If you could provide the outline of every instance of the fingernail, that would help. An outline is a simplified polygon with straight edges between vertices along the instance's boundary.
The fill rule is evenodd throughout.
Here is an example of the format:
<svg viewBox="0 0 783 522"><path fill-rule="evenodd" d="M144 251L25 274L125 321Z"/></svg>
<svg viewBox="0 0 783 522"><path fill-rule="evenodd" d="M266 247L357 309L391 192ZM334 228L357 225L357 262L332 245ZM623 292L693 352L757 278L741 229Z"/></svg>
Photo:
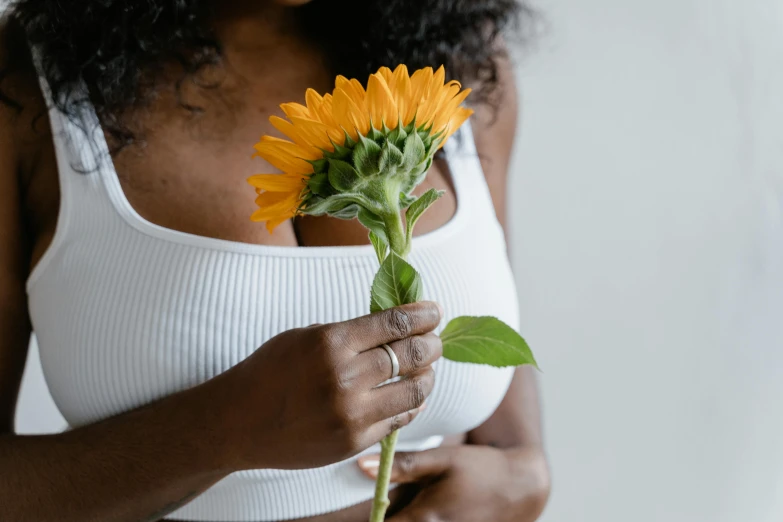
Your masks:
<svg viewBox="0 0 783 522"><path fill-rule="evenodd" d="M444 310L441 304L436 302L435 304L436 304L440 312L441 319L444 315Z"/></svg>
<svg viewBox="0 0 783 522"><path fill-rule="evenodd" d="M380 462L378 457L366 457L359 460L359 465L362 470L374 478L377 477Z"/></svg>
<svg viewBox="0 0 783 522"><path fill-rule="evenodd" d="M427 407L427 402L425 402L421 404L419 408L418 407L419 412L424 411Z"/></svg>
<svg viewBox="0 0 783 522"><path fill-rule="evenodd" d="M378 457L364 457L359 460L359 466L363 469L368 471L375 470L379 467L380 462Z"/></svg>

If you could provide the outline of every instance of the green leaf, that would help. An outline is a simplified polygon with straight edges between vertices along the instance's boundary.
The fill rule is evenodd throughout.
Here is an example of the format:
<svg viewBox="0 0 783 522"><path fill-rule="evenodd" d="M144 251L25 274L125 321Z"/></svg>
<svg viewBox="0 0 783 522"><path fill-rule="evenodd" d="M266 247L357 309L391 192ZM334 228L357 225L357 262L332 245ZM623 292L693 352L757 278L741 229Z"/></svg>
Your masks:
<svg viewBox="0 0 783 522"><path fill-rule="evenodd" d="M359 211L358 216L360 223L382 240L388 245L388 237L387 235L384 221L376 214L367 209L362 207Z"/></svg>
<svg viewBox="0 0 783 522"><path fill-rule="evenodd" d="M377 257L380 263L382 264L385 258L388 251L388 244L386 240L382 238L377 235L372 231L370 231L369 236L371 242L374 248Z"/></svg>
<svg viewBox="0 0 783 522"><path fill-rule="evenodd" d="M390 140L386 140L383 145L379 161L379 168L380 172L385 174L394 172L402 164L403 156L402 152Z"/></svg>
<svg viewBox="0 0 783 522"><path fill-rule="evenodd" d="M421 299L422 289L421 278L417 271L403 259L392 251L384 260L379 271L376 275L372 284L370 309L372 313L402 305L416 302Z"/></svg>
<svg viewBox="0 0 783 522"><path fill-rule="evenodd" d="M444 191L440 191L435 189L430 189L412 203L406 212L406 233L409 240L412 237L413 231L416 224L421 215L444 194Z"/></svg>
<svg viewBox="0 0 783 522"><path fill-rule="evenodd" d="M465 316L452 319L440 335L443 345L443 356L447 359L458 362L485 364L497 367L519 366L528 364L538 368L536 361L529 347L523 338L513 329L495 317L476 317Z"/></svg>
<svg viewBox="0 0 783 522"><path fill-rule="evenodd" d="M366 177L375 176L379 171L379 160L381 153L381 147L375 141L368 139L359 134L359 142L354 149L353 154L353 163L357 171L361 176Z"/></svg>
<svg viewBox="0 0 783 522"><path fill-rule="evenodd" d="M400 209L402 210L407 208L418 199L414 196L411 196L401 192L400 195Z"/></svg>
<svg viewBox="0 0 783 522"><path fill-rule="evenodd" d="M343 192L350 191L360 180L360 176L350 164L344 161L331 159L330 162L328 174L330 184L338 191Z"/></svg>
<svg viewBox="0 0 783 522"><path fill-rule="evenodd" d="M416 167L423 163L426 158L425 145L418 133L412 133L405 139L403 151L403 168L407 171L413 170Z"/></svg>

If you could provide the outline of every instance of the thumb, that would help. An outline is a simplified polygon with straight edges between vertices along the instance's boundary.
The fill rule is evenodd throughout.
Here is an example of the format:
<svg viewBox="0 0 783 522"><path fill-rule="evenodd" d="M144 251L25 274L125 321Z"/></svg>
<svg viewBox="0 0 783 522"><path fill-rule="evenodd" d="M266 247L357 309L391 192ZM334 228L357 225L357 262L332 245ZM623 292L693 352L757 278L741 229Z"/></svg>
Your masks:
<svg viewBox="0 0 783 522"><path fill-rule="evenodd" d="M449 447L444 447L418 452L400 452L395 455L391 473L391 483L404 483L417 482L423 479L443 474L451 467L455 448ZM358 464L361 470L372 479L377 479L379 468L379 455L369 455L360 458Z"/></svg>

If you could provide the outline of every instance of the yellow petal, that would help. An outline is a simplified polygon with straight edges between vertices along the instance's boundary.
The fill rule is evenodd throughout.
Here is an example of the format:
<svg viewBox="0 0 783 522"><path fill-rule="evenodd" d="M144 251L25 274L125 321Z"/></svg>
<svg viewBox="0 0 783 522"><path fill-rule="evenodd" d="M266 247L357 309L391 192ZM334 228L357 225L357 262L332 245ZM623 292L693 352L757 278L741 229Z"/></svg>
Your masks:
<svg viewBox="0 0 783 522"><path fill-rule="evenodd" d="M384 80L387 84L390 83L393 75L392 71L387 67L381 67L377 72L376 74L380 75Z"/></svg>
<svg viewBox="0 0 783 522"><path fill-rule="evenodd" d="M464 101L471 92L471 89L465 89L464 91L456 93L458 94L449 100L445 100L443 104L438 109L433 125L433 129L443 129L455 113L457 109Z"/></svg>
<svg viewBox="0 0 783 522"><path fill-rule="evenodd" d="M354 140L358 140L358 132L365 136L369 131L369 119L366 111L358 105L351 97L347 90L340 88L335 91L333 102L332 114L337 124L341 126Z"/></svg>
<svg viewBox="0 0 783 522"><path fill-rule="evenodd" d="M271 233L273 232L275 228L284 222L292 218L296 215L296 211L285 214L283 214L277 218L266 221L266 226L267 230Z"/></svg>
<svg viewBox="0 0 783 522"><path fill-rule="evenodd" d="M343 131L335 125L329 125L316 121L303 118L292 117L292 121L295 127L301 130L306 137L311 140L315 146L331 151L333 150L332 141L338 144L343 144L345 136ZM317 141L320 145L316 145Z"/></svg>
<svg viewBox="0 0 783 522"><path fill-rule="evenodd" d="M248 177L247 182L252 186L266 191L277 192L292 192L297 190L301 190L304 186L304 179L302 176L293 174L261 174Z"/></svg>
<svg viewBox="0 0 783 522"><path fill-rule="evenodd" d="M272 125L296 144L306 148L315 148L317 154L317 149L321 148L330 147L330 142L324 137L319 140L319 134L311 131L309 125L300 125L298 126L293 123L276 116L271 116L269 120ZM292 117L293 121L313 121L300 118Z"/></svg>
<svg viewBox="0 0 783 522"><path fill-rule="evenodd" d="M398 112L403 125L406 125L412 121L416 107L414 100L411 95L412 90L410 77L406 66L401 64L394 71L391 83L389 86L395 100Z"/></svg>
<svg viewBox="0 0 783 522"><path fill-rule="evenodd" d="M385 123L388 128L392 129L396 128L399 117L396 104L387 83L381 74L375 74L370 76L367 89L366 106L375 127L379 128Z"/></svg>
<svg viewBox="0 0 783 522"><path fill-rule="evenodd" d="M280 106L284 113L289 117L295 116L304 117L309 117L309 113L308 108L300 104L291 102L282 104Z"/></svg>
<svg viewBox="0 0 783 522"><path fill-rule="evenodd" d="M255 145L256 154L264 159L275 167L286 173L311 174L313 171L312 165L304 159L320 159L319 155L311 155L308 157L306 149L293 143L268 136L264 136L260 142Z"/></svg>
<svg viewBox="0 0 783 522"><path fill-rule="evenodd" d="M443 147L449 139L475 111L465 108L460 108L452 118L447 125L443 139L439 145L439 149Z"/></svg>
<svg viewBox="0 0 783 522"><path fill-rule="evenodd" d="M361 107L363 105L366 94L363 86L358 80L354 79L349 80L342 76L338 76L336 80L336 89L340 89L345 90L348 95Z"/></svg>

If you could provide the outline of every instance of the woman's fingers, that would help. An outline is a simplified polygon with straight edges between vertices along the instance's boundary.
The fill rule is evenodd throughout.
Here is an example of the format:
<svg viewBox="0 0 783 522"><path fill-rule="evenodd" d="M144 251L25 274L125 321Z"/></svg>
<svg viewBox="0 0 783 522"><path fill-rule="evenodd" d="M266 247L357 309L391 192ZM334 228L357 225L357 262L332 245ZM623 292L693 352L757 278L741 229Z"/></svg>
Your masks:
<svg viewBox="0 0 783 522"><path fill-rule="evenodd" d="M344 347L358 353L413 336L429 333L437 327L440 322L442 313L440 306L432 302L420 302L393 308L351 320L322 327L327 343L336 347Z"/></svg>
<svg viewBox="0 0 783 522"><path fill-rule="evenodd" d="M451 446L418 452L399 452L395 454L391 474L391 483L412 483L447 472L452 465L452 458L455 452ZM358 466L371 478L376 478L379 465L380 455L367 455L359 459Z"/></svg>
<svg viewBox="0 0 783 522"><path fill-rule="evenodd" d="M373 424L366 432L368 447L376 443L393 432L409 424L427 407L423 405L419 407L393 416Z"/></svg>
<svg viewBox="0 0 783 522"><path fill-rule="evenodd" d="M430 394L434 386L434 372L431 367L427 367L409 375L405 379L370 390L364 397L369 422L378 422L388 419L393 419L397 416L415 409L420 408Z"/></svg>
<svg viewBox="0 0 783 522"><path fill-rule="evenodd" d="M422 335L414 336L388 344L395 356L399 367L399 376L406 376L426 368L442 356L442 343L439 337L431 333ZM351 360L346 371L352 373L345 378L367 389L373 388L386 381L392 377L393 363L389 354L382 346L378 348L364 351Z"/></svg>

